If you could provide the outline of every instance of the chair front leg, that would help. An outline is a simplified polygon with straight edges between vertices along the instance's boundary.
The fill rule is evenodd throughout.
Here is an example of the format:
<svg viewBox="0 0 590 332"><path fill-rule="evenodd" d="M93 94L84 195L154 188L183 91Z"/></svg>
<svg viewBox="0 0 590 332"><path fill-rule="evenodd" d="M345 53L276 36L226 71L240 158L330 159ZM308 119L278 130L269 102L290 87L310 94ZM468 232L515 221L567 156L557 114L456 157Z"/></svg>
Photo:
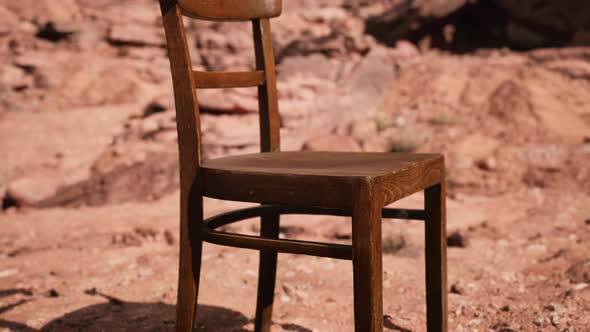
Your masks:
<svg viewBox="0 0 590 332"><path fill-rule="evenodd" d="M193 330L195 321L197 302L200 274L202 250L202 241L200 237L200 230L203 220L203 202L202 197L193 200L181 194L180 240L178 290L177 296L176 317L176 332L188 332Z"/></svg>
<svg viewBox="0 0 590 332"><path fill-rule="evenodd" d="M425 210L426 214L425 227L425 245L426 279L427 319L427 332L447 332L447 280L446 257L446 219L445 196L445 184L443 183L430 187L425 190Z"/></svg>
<svg viewBox="0 0 590 332"><path fill-rule="evenodd" d="M272 324L272 313L276 278L277 258L277 251L260 250L258 289L255 323L255 332L269 332ZM261 236L269 238L278 238L279 234L279 225L280 217L277 213L261 216Z"/></svg>
<svg viewBox="0 0 590 332"><path fill-rule="evenodd" d="M352 220L353 260L354 306L355 332L383 332L382 269L381 207L381 201L372 197L369 186L363 183L361 186L353 206Z"/></svg>

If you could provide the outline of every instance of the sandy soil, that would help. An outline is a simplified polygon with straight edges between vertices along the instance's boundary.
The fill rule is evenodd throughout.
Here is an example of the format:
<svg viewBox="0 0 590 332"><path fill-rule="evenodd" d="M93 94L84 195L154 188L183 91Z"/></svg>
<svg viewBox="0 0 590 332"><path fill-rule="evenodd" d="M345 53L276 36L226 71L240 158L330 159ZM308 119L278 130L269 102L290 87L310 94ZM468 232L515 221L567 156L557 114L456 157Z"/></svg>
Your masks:
<svg viewBox="0 0 590 332"><path fill-rule="evenodd" d="M445 153L448 172L448 214L449 330L455 332L590 331L590 54L587 16L569 1L522 0L519 6L500 0L470 5L472 1L357 0L288 0L282 17L273 22L281 107L283 150L408 151ZM173 331L178 264L178 167L176 128L170 73L156 0L24 0L0 2L0 331ZM353 331L352 267L348 261L280 254L273 331ZM257 277L257 252L205 245L196 331L252 331ZM387 331L425 331L423 227L419 222L383 220L385 327ZM221 90L199 94L205 158L258 151L256 90ZM196 22L186 23L194 67L203 70L248 70L254 64L249 26ZM349 243L351 230L349 218L288 216L282 219L282 237ZM207 216L245 205L206 199ZM231 231L256 235L260 229L257 219L226 227ZM421 208L423 198L418 194L398 202L395 206ZM496 19L485 27L473 23L473 15ZM551 29L551 39L542 38Z"/></svg>
<svg viewBox="0 0 590 332"><path fill-rule="evenodd" d="M0 279L2 285L0 327L10 331L88 331L173 330L177 259L177 194L150 204L140 203L91 208L12 212L2 216ZM590 197L581 193L563 193L532 190L492 198L479 196L457 196L449 201L449 232L460 232L467 246L449 248L450 331L590 331L590 287L567 268L587 258L590 235ZM273 331L352 331L352 276L350 262L330 259L280 254ZM256 290L257 254L253 251L205 245L197 331L251 331ZM389 252L384 258L384 298L387 329L395 331L424 331L423 232L419 222L385 220L384 239ZM346 218L289 216L283 219L283 237L342 242L350 231L350 220ZM240 206L236 203L206 200L207 214L216 213ZM255 220L231 228L249 234L259 230ZM421 203L421 196L401 201L397 206L418 207Z"/></svg>

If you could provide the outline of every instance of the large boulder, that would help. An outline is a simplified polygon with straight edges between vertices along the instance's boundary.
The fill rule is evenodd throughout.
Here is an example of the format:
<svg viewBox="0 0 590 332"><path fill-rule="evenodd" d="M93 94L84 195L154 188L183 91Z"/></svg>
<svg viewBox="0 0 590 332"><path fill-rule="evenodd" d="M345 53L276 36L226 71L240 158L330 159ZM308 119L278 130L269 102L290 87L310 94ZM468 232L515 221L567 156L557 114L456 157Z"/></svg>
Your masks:
<svg viewBox="0 0 590 332"><path fill-rule="evenodd" d="M7 34L12 31L14 31L15 27L18 23L18 20L12 12L7 9L3 6L0 6L0 36L6 35Z"/></svg>
<svg viewBox="0 0 590 332"><path fill-rule="evenodd" d="M210 71L245 70L250 70L254 68L255 62L255 57L252 38L252 29L249 24L244 22L223 23L192 20L187 25L187 31L190 36L191 45L195 48L191 53L195 64L203 69Z"/></svg>
<svg viewBox="0 0 590 332"><path fill-rule="evenodd" d="M287 14L278 25L278 30L275 34L278 46L277 51L277 61L281 62L291 56L306 56L314 54L322 54L329 57L348 56L355 54L364 54L371 48L371 40L363 33L364 25L361 20L348 14L345 10L338 8L316 8L306 11L299 11L292 14Z"/></svg>
<svg viewBox="0 0 590 332"><path fill-rule="evenodd" d="M22 19L29 21L34 21L38 23L45 23L49 22L60 23L70 22L80 18L82 11L75 0L62 0L58 1L48 0L20 0L18 1L4 1L2 5Z"/></svg>
<svg viewBox="0 0 590 332"><path fill-rule="evenodd" d="M236 113L240 114L245 113L258 112L259 104L258 106L257 89L220 89L200 90L198 93L199 106L202 113Z"/></svg>
<svg viewBox="0 0 590 332"><path fill-rule="evenodd" d="M584 260L577 262L569 267L566 272L569 278L572 283L590 283L590 260Z"/></svg>
<svg viewBox="0 0 590 332"><path fill-rule="evenodd" d="M443 48L461 52L482 48L506 46L517 49L529 49L541 47L572 45L587 45L590 41L590 3L573 0L558 1L542 0L513 1L509 0L471 1L460 0L446 1L433 0L425 1L418 0L408 1L395 0L374 2L355 1L351 0L348 6L352 11L366 20L367 32L386 44L393 45L398 39L409 39L426 47Z"/></svg>
<svg viewBox="0 0 590 332"><path fill-rule="evenodd" d="M526 43L530 42L532 46L540 46L550 42L560 40L564 43L568 43L576 45L588 45L590 42L590 2L585 1L571 0L552 1L550 0L525 0L521 1L501 0L493 0L493 2L502 8L512 19L510 23L512 28L507 30L509 38ZM534 35L540 36L541 40L527 40L523 33L519 33L519 29L526 29L537 33Z"/></svg>
<svg viewBox="0 0 590 332"><path fill-rule="evenodd" d="M33 85L33 81L31 76L26 74L26 72L20 68L17 67L10 64L7 64L0 66L0 92L6 93L6 92L25 89Z"/></svg>
<svg viewBox="0 0 590 332"><path fill-rule="evenodd" d="M161 47L165 46L165 38L163 28L150 25L144 25L133 23L127 23L123 24L114 24L110 29L108 39L112 44L120 46L154 46Z"/></svg>
<svg viewBox="0 0 590 332"><path fill-rule="evenodd" d="M41 174L43 173L26 176L18 179L9 184L4 197L5 200L11 202L12 205L20 207L34 207L39 206L47 199L54 196L60 184L60 180L55 178L54 174Z"/></svg>
<svg viewBox="0 0 590 332"><path fill-rule="evenodd" d="M92 52L74 52L61 50L53 53L50 58L44 51L29 51L14 58L13 63L28 75L20 80L30 82L22 93L31 97L22 99L23 96L7 96L9 102L22 108L50 110L86 106L131 103L140 101L152 93L150 88L155 84L160 83L161 78L131 59L119 58L105 58ZM10 80L14 81L16 72L13 68ZM152 61L162 67L161 62ZM19 98L19 100L13 100L9 98Z"/></svg>

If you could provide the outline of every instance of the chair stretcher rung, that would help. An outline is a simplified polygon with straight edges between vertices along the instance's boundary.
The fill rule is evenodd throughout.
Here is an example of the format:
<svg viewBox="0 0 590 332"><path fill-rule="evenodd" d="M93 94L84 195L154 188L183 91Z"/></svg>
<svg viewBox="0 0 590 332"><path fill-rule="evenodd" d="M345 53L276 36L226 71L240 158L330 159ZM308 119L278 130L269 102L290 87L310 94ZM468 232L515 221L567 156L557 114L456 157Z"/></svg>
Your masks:
<svg viewBox="0 0 590 332"><path fill-rule="evenodd" d="M389 219L395 219L418 220L425 220L426 218L425 211L416 209L402 209L386 208L382 208L382 218Z"/></svg>
<svg viewBox="0 0 590 332"><path fill-rule="evenodd" d="M236 210L221 214L205 219L204 223L207 228L212 230L217 228L237 221L258 217L265 214L302 214L321 215L344 216L351 216L351 212L337 209L310 208L306 208L276 205L261 205L253 207ZM401 209L383 208L381 217L389 219L398 219L425 220L425 214L423 210L405 209Z"/></svg>
<svg viewBox="0 0 590 332"><path fill-rule="evenodd" d="M275 239L245 235L222 232L203 229L201 232L203 241L215 244L249 249L264 250L270 250L283 253L302 254L323 257L329 257L339 259L352 260L352 247L348 245L324 243L316 242L295 240Z"/></svg>
<svg viewBox="0 0 590 332"><path fill-rule="evenodd" d="M260 71L242 72L215 72L193 71L194 82L197 89L231 88L263 86L265 83L265 78L264 71L258 70Z"/></svg>
<svg viewBox="0 0 590 332"><path fill-rule="evenodd" d="M343 210L337 209L311 208L304 208L285 206L279 206L278 210L280 214L304 214L321 215L344 216L351 216L351 212ZM425 220L425 215L424 210L408 209L382 208L382 218L389 219L397 219L420 220Z"/></svg>

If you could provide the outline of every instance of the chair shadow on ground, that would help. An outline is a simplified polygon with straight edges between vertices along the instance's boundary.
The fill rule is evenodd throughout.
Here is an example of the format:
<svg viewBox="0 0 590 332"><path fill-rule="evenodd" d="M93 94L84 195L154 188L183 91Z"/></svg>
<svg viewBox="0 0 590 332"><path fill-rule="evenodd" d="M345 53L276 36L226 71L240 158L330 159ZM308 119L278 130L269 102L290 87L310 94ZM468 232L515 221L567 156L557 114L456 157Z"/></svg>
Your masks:
<svg viewBox="0 0 590 332"><path fill-rule="evenodd" d="M0 330L4 329L27 332L41 332L58 331L62 332L83 331L174 331L175 306L161 302L151 303L142 303L126 302L110 296L98 293L95 290L94 294L107 298L108 302L85 307L66 314L48 323L39 329L33 328L21 323L0 319ZM239 312L221 307L206 305L199 305L197 323L194 331L246 332L245 326L252 321ZM282 324L283 330L299 332L307 332L312 330L293 324ZM28 302L28 301L20 301L13 305L0 307L0 314Z"/></svg>

